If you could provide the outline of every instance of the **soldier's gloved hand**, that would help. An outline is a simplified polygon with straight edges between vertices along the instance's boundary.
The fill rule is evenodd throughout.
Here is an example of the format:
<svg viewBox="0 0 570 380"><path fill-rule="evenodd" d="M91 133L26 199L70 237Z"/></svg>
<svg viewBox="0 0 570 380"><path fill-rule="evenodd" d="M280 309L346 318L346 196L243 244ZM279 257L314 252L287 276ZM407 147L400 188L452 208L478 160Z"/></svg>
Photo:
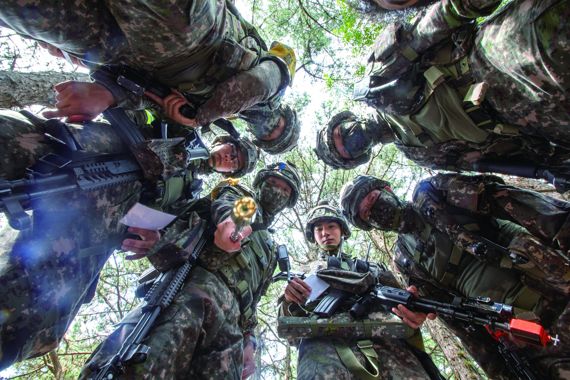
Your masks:
<svg viewBox="0 0 570 380"><path fill-rule="evenodd" d="M437 315L433 313L425 314L426 313L415 312L411 311L403 305L399 305L396 307L392 308L392 312L402 319L408 326L414 329L418 328L425 322L426 318L431 320L435 319ZM418 289L414 286L409 286L406 290L411 293L416 297L418 297Z"/></svg>
<svg viewBox="0 0 570 380"><path fill-rule="evenodd" d="M300 305L304 304L311 292L311 287L304 281L299 278L294 277L288 284L285 289L284 296L286 301Z"/></svg>
<svg viewBox="0 0 570 380"><path fill-rule="evenodd" d="M130 260L135 260L143 258L147 255L150 249L159 241L161 236L159 231L153 230L149 230L141 228L133 227L129 227L128 232L139 236L141 240L135 239L130 239L130 238L123 240L122 244L121 249L125 251L129 251L135 253L134 255L129 255L124 258Z"/></svg>
<svg viewBox="0 0 570 380"><path fill-rule="evenodd" d="M238 237L236 241L232 241L231 236L234 232L236 228L236 226L232 219L229 217L217 225L216 230L214 234L214 244L220 249L229 253L239 251L241 248L241 242L252 233L252 229L249 225L245 227L238 233Z"/></svg>
<svg viewBox="0 0 570 380"><path fill-rule="evenodd" d="M90 82L68 81L57 84L54 87L57 101L55 105L58 110L52 111L45 111L41 114L46 118L67 117L69 122L89 121L93 119L115 103L113 96L105 87L99 84Z"/></svg>
<svg viewBox="0 0 570 380"><path fill-rule="evenodd" d="M198 126L196 119L190 119L182 115L179 110L184 104L189 104L185 97L179 92L173 89L171 94L164 98L160 98L160 97L150 92L145 92L145 95L153 101L162 107L166 116L172 120L182 125L188 126L193 128Z"/></svg>

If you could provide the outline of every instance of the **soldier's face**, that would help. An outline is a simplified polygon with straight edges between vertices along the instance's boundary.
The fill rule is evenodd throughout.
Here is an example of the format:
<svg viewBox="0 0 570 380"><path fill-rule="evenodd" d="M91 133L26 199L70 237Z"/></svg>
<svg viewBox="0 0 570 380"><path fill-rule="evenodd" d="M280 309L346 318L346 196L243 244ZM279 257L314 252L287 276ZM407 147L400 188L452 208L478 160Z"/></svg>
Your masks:
<svg viewBox="0 0 570 380"><path fill-rule="evenodd" d="M363 199L359 205L358 212L358 216L364 221L368 222L370 219L372 208L380 195L380 190L376 189L367 194Z"/></svg>
<svg viewBox="0 0 570 380"><path fill-rule="evenodd" d="M261 185L259 191L259 198L262 208L271 214L276 214L285 208L289 200L292 193L292 189L287 182L280 178L269 175Z"/></svg>
<svg viewBox="0 0 570 380"><path fill-rule="evenodd" d="M333 132L333 140L335 148L341 157L345 159L352 159L361 157L368 154L371 146L371 141L367 134L367 132L365 124L359 121L349 120L334 127Z"/></svg>
<svg viewBox="0 0 570 380"><path fill-rule="evenodd" d="M245 160L243 153L235 144L231 143L217 144L213 147L210 153L209 163L211 167L218 172L227 173L235 172L243 167Z"/></svg>
<svg viewBox="0 0 570 380"><path fill-rule="evenodd" d="M318 245L322 247L336 247L340 244L342 232L341 226L337 222L329 221L325 221L314 224L316 225L313 230L314 238Z"/></svg>
<svg viewBox="0 0 570 380"><path fill-rule="evenodd" d="M373 228L385 231L390 230L396 230L399 228L401 220L401 209L403 205L396 195L388 188L380 190L378 189L372 191L365 196L359 205L358 216L364 221L370 224Z"/></svg>
<svg viewBox="0 0 570 380"><path fill-rule="evenodd" d="M339 124L338 126L334 127L333 134L333 140L335 147L335 148L340 156L345 159L349 159L353 158L351 156L346 149L344 145L343 140L341 133L341 128Z"/></svg>
<svg viewBox="0 0 570 380"><path fill-rule="evenodd" d="M266 136L261 138L261 140L268 141L274 140L280 137L284 131L285 130L286 122L285 117L281 116L278 121L276 127L272 130L270 134Z"/></svg>

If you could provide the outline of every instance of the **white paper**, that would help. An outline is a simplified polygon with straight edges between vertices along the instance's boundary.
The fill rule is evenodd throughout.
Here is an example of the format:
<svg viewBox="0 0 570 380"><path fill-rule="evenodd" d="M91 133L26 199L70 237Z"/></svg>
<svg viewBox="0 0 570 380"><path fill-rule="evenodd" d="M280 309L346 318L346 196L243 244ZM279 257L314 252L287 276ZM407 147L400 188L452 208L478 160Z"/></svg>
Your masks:
<svg viewBox="0 0 570 380"><path fill-rule="evenodd" d="M311 287L311 292L307 300L307 303L311 302L316 299L328 289L329 285L328 283L321 279L315 274L311 274L311 275L307 277L304 281Z"/></svg>
<svg viewBox="0 0 570 380"><path fill-rule="evenodd" d="M163 228L174 220L177 216L152 209L139 203L136 203L119 222L130 227L136 227L151 230L158 230Z"/></svg>

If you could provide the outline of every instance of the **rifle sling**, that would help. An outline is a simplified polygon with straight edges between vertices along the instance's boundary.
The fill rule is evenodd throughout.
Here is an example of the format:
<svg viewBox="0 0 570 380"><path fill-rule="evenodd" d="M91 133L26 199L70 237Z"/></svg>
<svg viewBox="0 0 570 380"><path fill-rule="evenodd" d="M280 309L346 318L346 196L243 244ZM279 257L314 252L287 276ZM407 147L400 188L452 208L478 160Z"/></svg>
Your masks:
<svg viewBox="0 0 570 380"><path fill-rule="evenodd" d="M381 375L379 365L378 356L373 346L373 342L370 340L357 341L357 347L364 356L368 365L371 369L371 372L359 362L351 348L343 343L337 342L334 343L335 348L342 362L353 375L362 380L376 380L381 378Z"/></svg>
<svg viewBox="0 0 570 380"><path fill-rule="evenodd" d="M145 141L144 137L139 130L137 125L128 117L123 109L119 108L110 108L103 112L104 117L108 120L111 125L120 137L123 142L132 150L134 146Z"/></svg>

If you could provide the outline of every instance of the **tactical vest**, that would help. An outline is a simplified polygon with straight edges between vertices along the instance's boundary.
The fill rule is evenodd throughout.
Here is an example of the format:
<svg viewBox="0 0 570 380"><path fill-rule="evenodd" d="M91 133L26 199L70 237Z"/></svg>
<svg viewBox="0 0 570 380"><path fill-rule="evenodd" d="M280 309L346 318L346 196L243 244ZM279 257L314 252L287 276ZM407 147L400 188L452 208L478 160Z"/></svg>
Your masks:
<svg viewBox="0 0 570 380"><path fill-rule="evenodd" d="M412 63L409 72L400 78L391 86L387 85L380 91L374 91L380 100L379 111L403 145L421 147L427 147L451 140L460 140L478 144L483 143L491 134L506 135L517 135L519 131L516 127L502 123L493 115L484 102L485 91L488 83L474 83L470 73L469 57L475 32L472 28L464 28L454 33L453 40L461 40L462 53L458 55L453 49L457 47L450 40L435 47L437 54L424 54L417 63ZM400 107L393 106L383 113L382 105L391 99L402 99ZM382 66L381 71L391 71L389 62ZM418 59L414 52L408 52L410 60ZM386 41L387 45L393 44L398 46L398 41ZM393 107L396 111L392 112Z"/></svg>
<svg viewBox="0 0 570 380"><path fill-rule="evenodd" d="M217 273L236 296L239 302L241 315L240 320L240 327L245 330L255 325L255 321L251 319L254 315L254 309L265 290L264 284L268 285L270 281L277 264L277 260L274 242L270 234L267 230L260 230L253 233L248 239L248 243L242 246L241 251L226 262L221 268L217 270Z"/></svg>
<svg viewBox="0 0 570 380"><path fill-rule="evenodd" d="M523 284L522 277L517 271L505 269L491 263L485 263L477 259L472 255L460 249L444 234L432 228L427 222L415 233L401 233L398 237L396 263L402 272L422 282L427 282L440 289L450 290L469 297L488 296L495 301L510 304L517 308L517 313L524 313L528 316L535 317L535 315L525 311L531 311L539 315L541 311L542 294ZM478 228L474 223L470 228L475 232Z"/></svg>

